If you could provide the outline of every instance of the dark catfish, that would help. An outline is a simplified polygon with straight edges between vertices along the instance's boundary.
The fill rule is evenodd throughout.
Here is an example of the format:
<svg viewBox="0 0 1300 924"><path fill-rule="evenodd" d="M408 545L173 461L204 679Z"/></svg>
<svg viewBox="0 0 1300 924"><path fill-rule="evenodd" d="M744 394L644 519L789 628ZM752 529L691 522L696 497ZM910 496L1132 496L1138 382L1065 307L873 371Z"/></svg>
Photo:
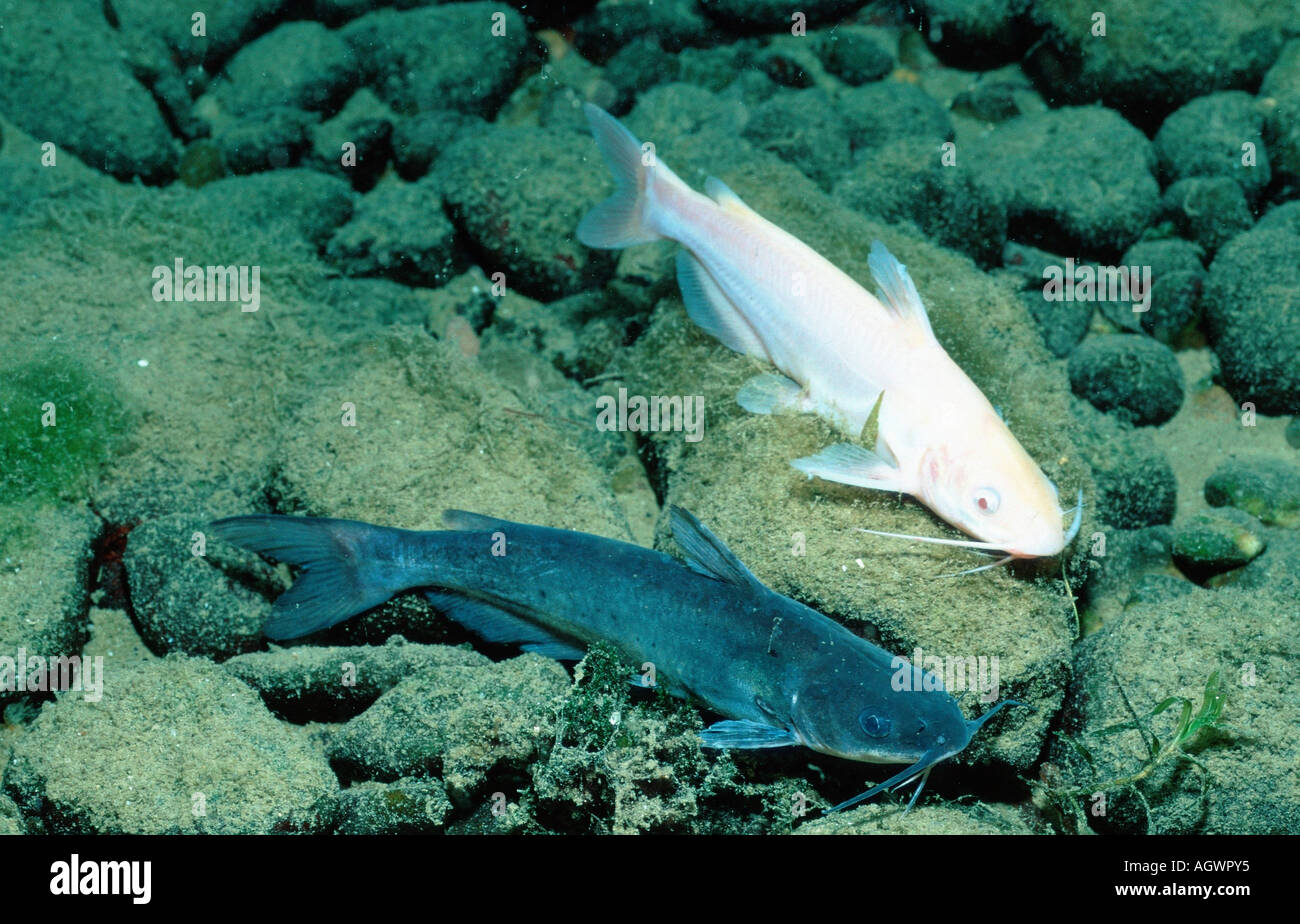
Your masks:
<svg viewBox="0 0 1300 924"><path fill-rule="evenodd" d="M264 633L272 639L295 638L334 625L410 589L423 589L434 606L490 642L510 643L558 659L581 659L588 644L602 640L616 645L634 664L653 663L655 680L677 694L696 698L727 718L700 733L706 747L745 749L802 745L823 753L857 761L909 764L905 769L843 806L908 782L965 748L974 733L1005 701L976 721L967 721L939 679L851 633L840 624L764 586L721 541L688 512L673 507L670 522L688 565L652 549L578 532L516 523L455 510L443 514L448 530L416 532L348 520L261 515L226 518L211 525L216 536L302 569L292 587L277 599ZM900 670L913 672L907 683L897 683Z"/></svg>

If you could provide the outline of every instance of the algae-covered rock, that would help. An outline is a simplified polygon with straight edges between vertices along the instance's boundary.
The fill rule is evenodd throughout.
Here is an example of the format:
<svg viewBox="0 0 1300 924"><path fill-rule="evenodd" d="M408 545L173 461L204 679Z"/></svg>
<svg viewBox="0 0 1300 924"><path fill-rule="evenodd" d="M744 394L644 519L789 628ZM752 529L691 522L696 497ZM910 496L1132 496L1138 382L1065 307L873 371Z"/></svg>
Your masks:
<svg viewBox="0 0 1300 924"><path fill-rule="evenodd" d="M1032 4L1027 0L922 0L914 7L925 25L924 31L928 44L942 58L959 66L988 67L990 60L1014 58L1024 49L1032 33L1025 22L1025 15Z"/></svg>
<svg viewBox="0 0 1300 924"><path fill-rule="evenodd" d="M1265 76L1260 87L1259 104L1265 115L1265 130L1275 170L1292 178L1300 178L1300 39L1293 38L1284 45L1276 60Z"/></svg>
<svg viewBox="0 0 1300 924"><path fill-rule="evenodd" d="M1228 241L1252 226L1254 218L1242 188L1233 178L1221 176L1203 177L1195 176L1175 181L1165 190L1160 203L1160 219L1172 223L1178 234L1196 243L1206 254L1213 254Z"/></svg>
<svg viewBox="0 0 1300 924"><path fill-rule="evenodd" d="M130 586L132 607L141 635L156 653L173 652L222 658L259 647L268 612L263 597L239 583L227 580L213 563L230 562L259 574L264 587L278 584L272 571L254 555L206 534L209 518L203 515L179 513L140 524L130 532L124 562Z"/></svg>
<svg viewBox="0 0 1300 924"><path fill-rule="evenodd" d="M1285 7L1262 0L1248 0L1230 7L1212 0L1131 0L1122 7L1100 10L1088 0L1039 0L1032 5L1032 20L1047 30L1028 61L1038 80L1069 102L1082 102L1100 98L1157 124L1163 115L1193 98L1215 90L1253 89L1277 55L1289 14Z"/></svg>
<svg viewBox="0 0 1300 924"><path fill-rule="evenodd" d="M313 129L317 120L315 115L292 107L279 106L261 111L250 117L224 122L213 130L213 142L220 152L222 160L231 173L241 175L271 170L281 170L298 164L303 154L310 149Z"/></svg>
<svg viewBox="0 0 1300 924"><path fill-rule="evenodd" d="M200 207L213 213L227 216L231 222L262 228L282 229L315 245L323 245L341 224L347 221L353 211L353 193L346 182L312 170L292 168L261 175L231 177L206 184L198 194Z"/></svg>
<svg viewBox="0 0 1300 924"><path fill-rule="evenodd" d="M923 802L906 813L893 805L872 803L844 812L812 820L797 829L796 834L813 835L862 835L885 834L922 835L1022 835L1035 833L1011 806L977 803L970 806L947 803L929 804Z"/></svg>
<svg viewBox="0 0 1300 924"><path fill-rule="evenodd" d="M907 138L891 141L868 152L836 181L833 192L836 199L845 206L889 222L911 220L932 239L941 245L964 252L985 266L996 262L1006 242L1007 213L1005 203L986 188L962 157L953 165L945 165L941 145L933 139Z"/></svg>
<svg viewBox="0 0 1300 924"><path fill-rule="evenodd" d="M434 167L434 180L452 219L480 252L480 262L489 274L504 270L507 285L534 297L548 299L580 289L611 273L616 259L611 252L590 250L575 241L574 229L585 212L612 191L612 180L591 138L556 129L493 126L483 132L466 134L446 148Z"/></svg>
<svg viewBox="0 0 1300 924"><path fill-rule="evenodd" d="M383 182L361 199L350 220L335 232L326 249L327 257L349 275L381 275L413 285L436 287L446 282L461 269L461 258L455 246L455 229L443 211L441 197L427 184L409 183L393 178Z"/></svg>
<svg viewBox="0 0 1300 924"><path fill-rule="evenodd" d="M1073 416L1083 424L1076 437L1082 456L1090 468L1097 492L1092 502L1102 522L1124 530L1172 522L1177 496L1177 480L1168 458L1146 433L1098 411L1090 405L1080 401L1071 404Z"/></svg>
<svg viewBox="0 0 1300 924"><path fill-rule="evenodd" d="M490 117L508 96L527 60L531 41L522 17L511 7L500 8L484 1L406 10L381 9L359 18L341 30L341 35L355 55L364 81L394 110L404 114L446 108ZM503 32L494 35L494 17L502 17Z"/></svg>
<svg viewBox="0 0 1300 924"><path fill-rule="evenodd" d="M1201 514L1175 528L1172 550L1173 557L1183 571L1198 580L1245 565L1264 550L1266 543L1254 530L1230 517Z"/></svg>
<svg viewBox="0 0 1300 924"><path fill-rule="evenodd" d="M1159 187L1152 173L1156 160L1146 137L1118 113L1102 106L1068 107L1020 116L1001 123L977 141L972 156L986 186L994 189L1007 205L1010 233L1020 241L1068 253L1084 246L1094 251L1119 251L1131 244L1155 216L1159 202Z"/></svg>
<svg viewBox="0 0 1300 924"><path fill-rule="evenodd" d="M568 688L568 674L556 661L533 654L526 654L505 662L470 665L447 664L409 677L376 699L373 705L333 733L328 744L329 757L351 777L387 781L410 775L437 772L445 782L453 802L465 803L499 763L520 770L547 748L554 733L553 700Z"/></svg>
<svg viewBox="0 0 1300 924"><path fill-rule="evenodd" d="M1252 96L1244 91L1225 91L1193 99L1166 118L1154 140L1160 171L1166 183L1189 177L1228 177L1239 184L1250 200L1257 198L1268 185L1271 177L1268 155L1261 135L1263 117ZM1249 144L1249 157L1244 149Z"/></svg>
<svg viewBox="0 0 1300 924"><path fill-rule="evenodd" d="M83 500L110 458L128 442L128 422L132 419L101 365L75 349L47 341L35 343L28 349L8 351L0 362L0 504L26 497Z"/></svg>
<svg viewBox="0 0 1300 924"><path fill-rule="evenodd" d="M838 25L831 29L817 33L815 48L825 69L849 85L858 86L885 77L895 68L894 55L886 43L872 29L851 25Z"/></svg>
<svg viewBox="0 0 1300 924"><path fill-rule="evenodd" d="M716 26L729 31L782 32L790 28L791 14L787 4L783 4L782 0L700 0L699 7ZM864 0L809 0L801 4L801 12L805 13L807 24L813 25L840 20L864 5Z"/></svg>
<svg viewBox="0 0 1300 924"><path fill-rule="evenodd" d="M136 177L155 182L173 177L178 156L168 125L148 89L132 72L100 7L94 0L70 0L57 19L40 7L20 0L8 0L0 6L0 18L6 25L0 33L0 110L31 134L79 156L121 179Z"/></svg>
<svg viewBox="0 0 1300 924"><path fill-rule="evenodd" d="M848 128L851 146L856 157L900 138L916 138L936 149L954 136L951 118L939 102L914 84L892 80L872 83L843 91L836 100L837 109Z"/></svg>
<svg viewBox="0 0 1300 924"><path fill-rule="evenodd" d="M338 113L312 128L312 155L305 161L311 168L345 179L359 192L372 190L393 159L393 138L395 127L407 121L396 114L368 88L362 88L350 96ZM402 176L407 179L418 178L422 171L414 176Z"/></svg>
<svg viewBox="0 0 1300 924"><path fill-rule="evenodd" d="M352 375L323 385L286 432L274 488L286 511L338 516L412 529L441 529L441 511L455 507L515 520L627 539L627 525L611 493L610 476L567 436L569 425L510 411L523 410L520 399L453 344L435 340L419 329L395 326L387 334L357 348Z"/></svg>
<svg viewBox="0 0 1300 924"><path fill-rule="evenodd" d="M1114 413L1122 419L1140 426L1163 423L1172 417L1182 404L1184 385L1182 371L1173 353L1167 346L1146 337L1123 334L1104 334L1087 339L1070 355L1069 376L1074 393L1088 400L1100 410Z"/></svg>
<svg viewBox="0 0 1300 924"><path fill-rule="evenodd" d="M1141 329L1162 343L1171 344L1192 327L1200 314L1200 303L1206 277L1197 246L1179 238L1141 240L1128 249L1120 260L1126 267L1151 268L1151 286L1150 299L1144 310L1138 311L1131 302L1103 301L1100 306L1106 317L1124 329Z"/></svg>
<svg viewBox="0 0 1300 924"><path fill-rule="evenodd" d="M1083 593L1086 605L1081 615L1082 633L1087 636L1109 621L1120 617L1129 604L1140 600L1165 599L1197 588L1177 571L1171 559L1172 529L1164 524L1133 529L1113 528L1095 531L1086 537L1089 554L1089 571Z"/></svg>
<svg viewBox="0 0 1300 924"><path fill-rule="evenodd" d="M15 803L6 796L0 794L0 836L24 834L26 830L23 819Z"/></svg>
<svg viewBox="0 0 1300 924"><path fill-rule="evenodd" d="M1094 303L1087 300L1061 298L1048 291L1053 272L1060 272L1065 265L1065 258L1034 247L1007 240L1001 254L1002 268L1017 280L1019 300L1035 323L1047 349L1056 357L1066 357L1076 348L1089 329L1094 312Z"/></svg>
<svg viewBox="0 0 1300 924"><path fill-rule="evenodd" d="M1300 526L1300 465L1285 460L1258 459L1254 460L1230 460L1219 467L1205 483L1205 499L1214 507L1232 506L1249 513L1265 523L1288 527Z"/></svg>
<svg viewBox="0 0 1300 924"><path fill-rule="evenodd" d="M222 666L258 691L272 711L290 721L341 721L356 715L372 704L380 695L415 673L436 671L447 666L482 666L490 663L486 657L469 649L407 643L401 636L394 636L381 646L300 646L239 655L228 660Z"/></svg>
<svg viewBox="0 0 1300 924"><path fill-rule="evenodd" d="M269 713L254 690L206 660L174 656L150 663L118 666L105 673L102 699L91 701L74 692L47 706L16 744L4 777L4 787L30 821L49 833L202 833L247 834L320 830L317 803L335 793L338 784L319 747L303 729L280 722Z"/></svg>
<svg viewBox="0 0 1300 924"><path fill-rule="evenodd" d="M1093 304L1083 301L1068 301L1061 299L1045 298L1041 289L1030 288L1019 291L1018 297L1037 326L1047 349L1054 355L1061 358L1068 357L1083 339L1089 328L1093 315Z"/></svg>
<svg viewBox="0 0 1300 924"><path fill-rule="evenodd" d="M356 61L347 44L337 34L317 22L301 21L284 23L244 46L228 63L221 78L214 82L210 90L226 111L236 114L250 114L276 106L287 106L310 111L326 110L337 107L347 95L356 79Z"/></svg>
<svg viewBox="0 0 1300 924"><path fill-rule="evenodd" d="M25 695L25 691L50 689L43 669L17 663L19 656L40 658L43 666L47 660L77 655L86 637L91 542L99 533L101 523L88 509L31 505L0 507L0 640L0 654L15 661L10 673L0 671L0 707Z"/></svg>
<svg viewBox="0 0 1300 924"><path fill-rule="evenodd" d="M437 778L407 777L389 783L359 782L338 792L328 810L334 817L331 828L337 834L389 835L432 833L442 830L445 820L453 808L442 783Z"/></svg>
<svg viewBox="0 0 1300 924"><path fill-rule="evenodd" d="M439 109L417 113L400 120L394 125L391 142L396 170L403 179L414 181L424 176L440 154L477 121L476 117L448 109Z"/></svg>
<svg viewBox="0 0 1300 924"><path fill-rule="evenodd" d="M1300 312L1295 309L1295 292L1300 289L1300 233L1272 227L1239 235L1224 246L1212 264L1203 300L1206 332L1219 359L1225 385L1239 404L1251 401L1262 414L1293 414L1300 405Z"/></svg>
<svg viewBox="0 0 1300 924"><path fill-rule="evenodd" d="M754 805L755 811L742 821L727 811L742 794L756 802L772 795L768 786L741 783L730 754L702 751L698 734L702 724L695 706L658 690L634 703L628 678L634 674L644 676L637 665L626 664L610 644L595 644L574 670L574 682L558 706L554 743L544 759L530 768L532 784L519 803L541 829L594 833L710 833L788 830L794 819L783 804L778 814L768 804ZM812 786L802 780L790 787L814 799Z"/></svg>
<svg viewBox="0 0 1300 924"><path fill-rule="evenodd" d="M619 49L640 37L653 36L666 48L676 50L692 44L706 42L714 29L712 22L702 14L695 0L619 0L615 2L600 3L577 19L573 25L574 42L585 57L602 64Z"/></svg>
<svg viewBox="0 0 1300 924"><path fill-rule="evenodd" d="M1086 824L1102 832L1145 833L1264 834L1295 831L1300 824L1300 783L1294 771L1294 731L1300 719L1300 702L1290 676L1289 648L1295 632L1288 602L1295 592L1295 582L1279 587L1196 589L1170 600L1136 603L1079 645L1063 728L1067 736L1086 747L1090 760L1065 739L1052 744L1046 776L1067 825ZM1216 671L1221 708L1220 727L1203 729L1180 740L1178 729L1183 707L1177 700L1154 715L1150 714L1171 696L1190 700L1192 718L1200 712L1211 679ZM1153 734L1166 754L1148 769ZM1072 790L1074 803L1087 809L1075 815L1063 793ZM1136 716L1146 734L1132 725Z"/></svg>
<svg viewBox="0 0 1300 924"><path fill-rule="evenodd" d="M817 90L802 91L782 90L754 108L745 127L745 137L759 149L770 151L798 168L825 189L851 164L850 137L842 115L829 95Z"/></svg>

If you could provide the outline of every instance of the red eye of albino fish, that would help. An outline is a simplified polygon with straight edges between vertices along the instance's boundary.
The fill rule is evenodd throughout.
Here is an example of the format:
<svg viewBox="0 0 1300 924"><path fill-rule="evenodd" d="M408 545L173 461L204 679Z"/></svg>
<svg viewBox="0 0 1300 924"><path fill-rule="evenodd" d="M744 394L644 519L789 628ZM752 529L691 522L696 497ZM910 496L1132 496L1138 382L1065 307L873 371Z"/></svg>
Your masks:
<svg viewBox="0 0 1300 924"><path fill-rule="evenodd" d="M986 487L978 490L974 498L976 507L983 513L988 514L992 514L996 512L1000 504L1000 497L994 489Z"/></svg>

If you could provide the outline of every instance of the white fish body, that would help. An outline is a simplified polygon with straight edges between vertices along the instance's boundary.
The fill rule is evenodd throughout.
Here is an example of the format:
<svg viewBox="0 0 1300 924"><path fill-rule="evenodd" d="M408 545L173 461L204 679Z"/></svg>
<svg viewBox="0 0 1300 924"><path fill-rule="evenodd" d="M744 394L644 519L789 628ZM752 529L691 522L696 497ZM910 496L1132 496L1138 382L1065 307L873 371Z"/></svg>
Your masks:
<svg viewBox="0 0 1300 924"><path fill-rule="evenodd" d="M760 375L743 386L737 400L750 411L765 413L787 408L817 412L857 437L881 396L875 453L853 444L837 444L815 456L793 462L800 471L842 483L911 494L987 546L1020 558L1056 554L1066 543L1056 491L979 390L936 341L919 295L906 270L879 242L874 242L868 263L882 293L879 299L804 243L757 214L719 180L709 177L705 196L690 188L613 117L589 103L585 108L595 138L619 185L615 194L592 209L578 226L578 239L588 247L619 248L667 237L681 244L676 271L688 313L696 323L732 349L772 362L784 375Z"/></svg>

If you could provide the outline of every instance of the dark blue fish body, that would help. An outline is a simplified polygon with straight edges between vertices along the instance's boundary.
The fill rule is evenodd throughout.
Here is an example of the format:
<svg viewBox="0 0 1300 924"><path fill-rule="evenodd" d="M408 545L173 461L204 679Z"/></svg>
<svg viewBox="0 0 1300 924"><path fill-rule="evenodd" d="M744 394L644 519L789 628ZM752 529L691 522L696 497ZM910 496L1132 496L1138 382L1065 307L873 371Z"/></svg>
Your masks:
<svg viewBox="0 0 1300 924"><path fill-rule="evenodd" d="M293 638L333 625L410 589L423 589L436 607L490 641L509 643L559 659L579 659L589 644L602 640L616 645L634 665L653 664L653 678L676 694L693 696L728 718L701 734L706 746L738 748L777 747L802 744L820 752L862 761L913 765L860 798L907 781L964 748L981 722L968 722L938 679L860 638L832 620L766 587L689 512L673 509L673 531L688 557L689 567L658 551L583 533L515 523L453 510L444 515L450 530L415 532L344 520L270 516L234 517L212 524L219 537L302 568L295 585L277 600L265 633L271 638ZM913 673L899 684L900 671Z"/></svg>

